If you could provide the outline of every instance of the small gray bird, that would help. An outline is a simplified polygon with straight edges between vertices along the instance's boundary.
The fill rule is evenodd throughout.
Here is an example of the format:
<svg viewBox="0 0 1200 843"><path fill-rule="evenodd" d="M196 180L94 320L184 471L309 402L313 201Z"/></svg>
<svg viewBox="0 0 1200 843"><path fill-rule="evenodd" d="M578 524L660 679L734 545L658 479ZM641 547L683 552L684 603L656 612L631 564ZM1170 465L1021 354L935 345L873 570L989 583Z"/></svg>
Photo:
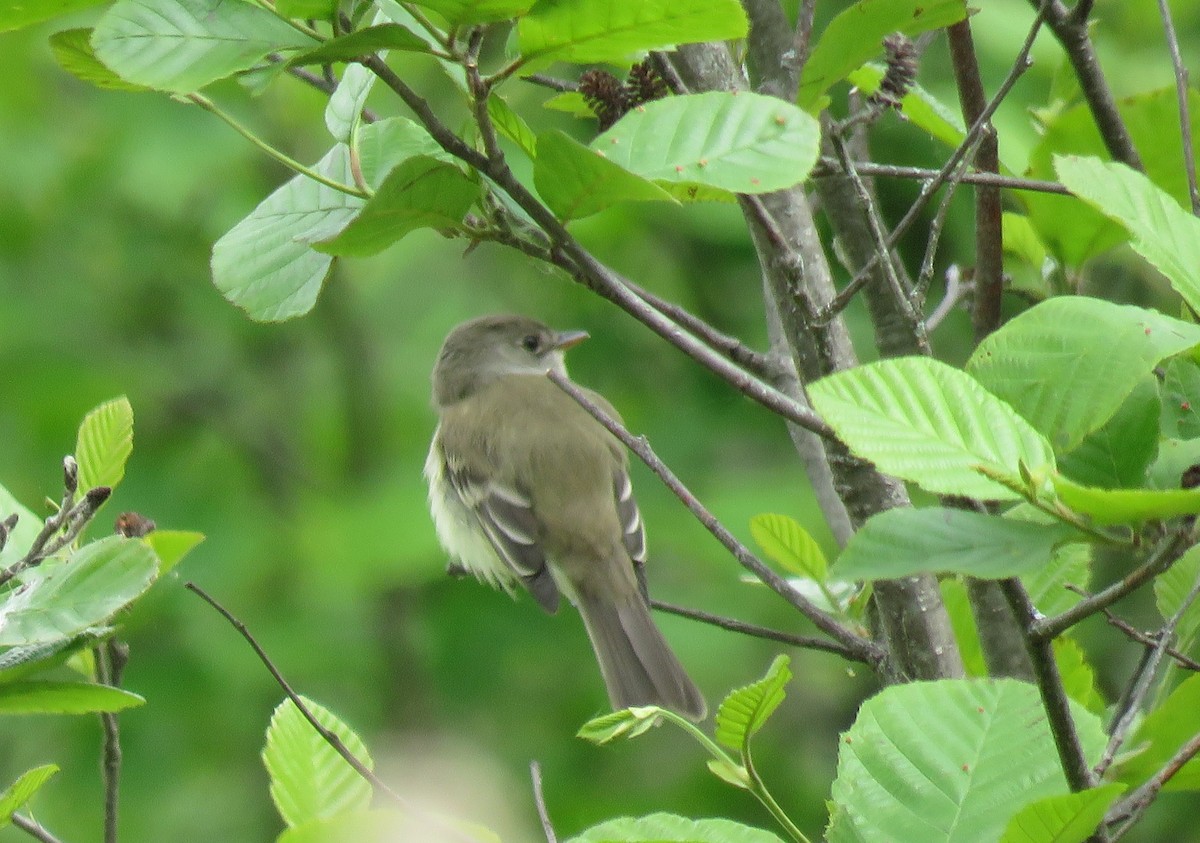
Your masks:
<svg viewBox="0 0 1200 843"><path fill-rule="evenodd" d="M440 541L448 553L479 578L511 594L520 583L547 612L556 612L562 595L579 608L614 708L658 704L697 721L704 718L707 704L651 619L643 572L646 550L643 523L632 493L625 451L619 441L545 376L550 370L566 376L563 351L588 337L584 332L556 332L531 318L499 314L473 320L456 327L445 340L433 372L433 402L440 418L425 466L432 514ZM589 398L617 418L616 412L602 396L588 390Z"/></svg>

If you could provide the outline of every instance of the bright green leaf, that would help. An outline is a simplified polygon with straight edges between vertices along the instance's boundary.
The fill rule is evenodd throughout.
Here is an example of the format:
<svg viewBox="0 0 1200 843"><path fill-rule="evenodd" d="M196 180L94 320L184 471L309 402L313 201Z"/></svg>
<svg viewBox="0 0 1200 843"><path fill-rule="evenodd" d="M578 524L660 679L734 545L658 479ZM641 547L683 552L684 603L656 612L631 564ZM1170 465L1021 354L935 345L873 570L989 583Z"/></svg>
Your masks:
<svg viewBox="0 0 1200 843"><path fill-rule="evenodd" d="M288 66L298 66L339 62L350 62L362 56L373 54L381 50L397 49L405 51L428 52L428 43L400 24L387 23L368 27L331 39L316 47L299 53L288 60Z"/></svg>
<svg viewBox="0 0 1200 843"><path fill-rule="evenodd" d="M1092 545L1081 543L1068 543L1057 548L1048 564L1036 571L1026 575L1021 578L1034 605L1041 613L1048 616L1060 613L1073 606L1083 598L1066 586L1067 584L1086 589L1090 580L1092 551Z"/></svg>
<svg viewBox="0 0 1200 843"><path fill-rule="evenodd" d="M449 162L455 159L443 150L422 126L407 118L395 117L378 121L363 128L357 139L362 173L366 182L377 190L392 170L404 161L417 156L426 156Z"/></svg>
<svg viewBox="0 0 1200 843"><path fill-rule="evenodd" d="M27 714L85 714L103 712L116 712L145 704L145 698L126 690L106 685L84 682L66 682L37 681L0 684L0 715Z"/></svg>
<svg viewBox="0 0 1200 843"><path fill-rule="evenodd" d="M461 227L463 216L478 196L479 187L457 167L428 156L415 156L395 167L353 220L335 236L315 241L312 247L321 252L336 255L367 256L378 253L411 232L420 228L456 229Z"/></svg>
<svg viewBox="0 0 1200 843"><path fill-rule="evenodd" d="M1154 590L1156 605L1163 620L1170 620L1183 607L1193 588L1200 579L1200 544L1189 549L1166 571L1156 577L1154 581ZM1182 648L1186 649L1200 630L1200 601L1193 601L1184 612L1175 629Z"/></svg>
<svg viewBox="0 0 1200 843"><path fill-rule="evenodd" d="M1200 343L1200 327L1144 309L1081 296L1065 296L1049 299L1020 314L982 342L967 363L967 371L994 394L1008 402L1061 452L1076 447L1087 434L1104 426L1147 373L1162 360Z"/></svg>
<svg viewBox="0 0 1200 843"><path fill-rule="evenodd" d="M783 843L775 834L725 819L707 819L693 820L665 813L657 813L638 818L625 817L609 820L593 827L570 839L565 843Z"/></svg>
<svg viewBox="0 0 1200 843"><path fill-rule="evenodd" d="M1200 514L1200 489L1159 490L1143 489L1102 489L1079 485L1064 477L1057 475L1052 478L1055 491L1061 501L1074 511L1088 516L1098 525L1135 524L1150 520L1165 519L1183 515Z"/></svg>
<svg viewBox="0 0 1200 843"><path fill-rule="evenodd" d="M260 6L241 0L117 0L96 25L91 41L97 57L126 81L165 91L188 94L212 82L253 66L270 52L314 46L316 42Z"/></svg>
<svg viewBox="0 0 1200 843"><path fill-rule="evenodd" d="M1055 168L1061 181L1077 196L1126 228L1132 237L1131 246L1160 271L1193 310L1200 310L1200 220L1144 175L1123 164L1076 156L1055 156Z"/></svg>
<svg viewBox="0 0 1200 843"><path fill-rule="evenodd" d="M522 117L499 95L493 94L487 99L488 113L497 131L503 136L516 143L531 160L535 158L537 153L537 138L533 131Z"/></svg>
<svg viewBox="0 0 1200 843"><path fill-rule="evenodd" d="M621 64L640 51L664 48L679 44L742 38L748 33L748 21L740 3L735 0L642 0L633 4L627 0L541 0L517 22L518 42L527 70L544 67L556 61L584 64L607 62Z"/></svg>
<svg viewBox="0 0 1200 843"><path fill-rule="evenodd" d="M883 37L895 32L901 32L910 36L949 25L965 18L967 11L964 0L863 0L838 13L819 36L803 69L797 101L802 108L811 110L820 103L826 91L854 70L881 52Z"/></svg>
<svg viewBox="0 0 1200 843"><path fill-rule="evenodd" d="M18 810L54 775L59 771L59 766L52 764L47 764L29 770L24 773L0 794L0 828L10 822L13 813Z"/></svg>
<svg viewBox="0 0 1200 843"><path fill-rule="evenodd" d="M144 91L152 90L147 87L126 82L96 58L90 42L92 30L87 28L79 28L60 31L50 36L50 46L55 59L62 68L80 80L105 90Z"/></svg>
<svg viewBox="0 0 1200 843"><path fill-rule="evenodd" d="M79 489L85 491L100 486L116 487L124 476L125 465L132 451L133 425L133 410L128 400L124 395L96 407L84 417L78 430L75 454L78 463Z"/></svg>
<svg viewBox="0 0 1200 843"><path fill-rule="evenodd" d="M289 827L334 817L347 812L367 809L371 803L372 787L320 736L289 698L276 707L267 731L262 758L270 778L270 793L280 815ZM338 736L348 750L368 769L373 769L373 762L363 742L353 730L329 710L303 697L307 708L322 725Z"/></svg>
<svg viewBox="0 0 1200 843"><path fill-rule="evenodd" d="M1117 797L1126 790L1125 786L1113 783L1101 785L1081 792L1046 797L1027 805L1013 816L1006 827L1000 843L1082 843L1090 838Z"/></svg>
<svg viewBox="0 0 1200 843"><path fill-rule="evenodd" d="M0 651L0 683L14 682L52 669L61 665L77 653L91 648L101 641L112 631L110 627L101 626L89 629L76 636L48 642L10 648Z"/></svg>
<svg viewBox="0 0 1200 843"><path fill-rule="evenodd" d="M790 572L822 582L827 579L827 563L824 553L808 531L792 518L777 514L761 514L753 517L750 522L751 535L768 557Z"/></svg>
<svg viewBox="0 0 1200 843"><path fill-rule="evenodd" d="M1003 247L1006 253L1016 255L1041 274L1048 256L1045 245L1041 241L1028 217L1014 212L1002 212L1002 223Z"/></svg>
<svg viewBox="0 0 1200 843"><path fill-rule="evenodd" d="M535 186L546 203L560 218L569 220L588 216L623 201L673 201L672 197L660 187L608 160L602 155L578 143L563 132L555 130L539 136L534 171Z"/></svg>
<svg viewBox="0 0 1200 843"><path fill-rule="evenodd" d="M982 475L980 468L1015 478L1022 462L1035 472L1054 468L1054 457L1048 442L1008 405L988 392L968 375L934 359L915 357L881 361L824 378L808 387L814 408L858 456L871 461L882 471L916 483L931 492L1010 501L1019 495Z"/></svg>
<svg viewBox="0 0 1200 843"><path fill-rule="evenodd" d="M144 542L153 550L159 561L159 577L172 569L193 549L205 539L204 534L192 531L156 530L143 538Z"/></svg>
<svg viewBox="0 0 1200 843"><path fill-rule="evenodd" d="M581 118L595 118L595 114L582 95L577 91L566 91L558 94L548 99L543 103L543 107L550 110L559 111Z"/></svg>
<svg viewBox="0 0 1200 843"><path fill-rule="evenodd" d="M828 843L969 842L997 839L1016 810L1041 798L1069 792L1036 686L1010 679L990 680L973 679L920 682L891 686L862 704L855 722L839 743L838 773L831 792L834 809L827 835ZM1099 718L1073 705L1072 713L1086 757L1095 759L1107 742Z"/></svg>
<svg viewBox="0 0 1200 843"><path fill-rule="evenodd" d="M1125 749L1141 751L1132 754L1120 765L1116 776L1118 780L1131 786L1139 785L1160 769L1184 744L1200 731L1200 675L1193 674L1182 682L1159 707L1148 714L1130 740L1125 743ZM1166 790L1200 790L1200 758L1194 758L1166 783Z"/></svg>
<svg viewBox="0 0 1200 843"><path fill-rule="evenodd" d="M946 577L939 581L943 602L952 627L966 677L987 677L989 674L970 600L970 596L965 583L962 579Z"/></svg>
<svg viewBox="0 0 1200 843"><path fill-rule="evenodd" d="M1086 655L1081 646L1074 640L1064 635L1053 640L1053 650L1064 690L1068 697L1099 717L1104 715L1107 702L1097 688L1095 682L1095 672L1087 660Z"/></svg>
<svg viewBox="0 0 1200 843"><path fill-rule="evenodd" d="M279 14L287 18L307 20L309 19L330 20L337 10L338 0L276 0L275 5Z"/></svg>
<svg viewBox="0 0 1200 843"><path fill-rule="evenodd" d="M833 573L843 579L895 579L921 572L958 573L980 578L999 579L1030 573L1046 565L1058 545L1083 536L1064 524L1044 525L959 509L937 507L921 508L901 507L885 511L870 517L851 538L834 565Z"/></svg>
<svg viewBox="0 0 1200 843"><path fill-rule="evenodd" d="M954 148L961 144L966 135L959 112L944 105L930 92L918 85L913 85L901 100L899 110L906 120L919 128L949 148ZM874 94L879 88L885 74L885 67L875 64L867 64L849 74L846 79L864 95ZM1009 243L1005 237L1005 248Z"/></svg>
<svg viewBox="0 0 1200 843"><path fill-rule="evenodd" d="M1102 428L1091 433L1076 447L1060 460L1060 470L1078 483L1103 488L1128 488L1144 486L1147 469L1158 450L1161 413L1162 409L1157 378L1147 372L1117 411Z"/></svg>
<svg viewBox="0 0 1200 843"><path fill-rule="evenodd" d="M762 193L793 186L808 176L818 156L820 127L810 115L776 98L752 93L708 92L657 100L633 110L591 143L591 147L622 167L645 178L686 187L698 185L739 193Z"/></svg>
<svg viewBox="0 0 1200 843"><path fill-rule="evenodd" d="M1162 402L1161 428L1164 436L1183 440L1200 438L1200 368L1195 361L1182 355L1167 362L1161 386Z"/></svg>
<svg viewBox="0 0 1200 843"><path fill-rule="evenodd" d="M644 733L657 722L662 709L655 706L625 708L593 719L584 724L577 733L577 737L598 745L608 743L618 738L633 738Z"/></svg>
<svg viewBox="0 0 1200 843"><path fill-rule="evenodd" d="M416 0L415 4L438 12L452 25L495 22L509 19L525 14L534 4L535 0Z"/></svg>
<svg viewBox="0 0 1200 843"><path fill-rule="evenodd" d="M785 686L792 677L787 656L779 655L774 660L761 680L736 690L727 695L718 708L715 718L717 740L728 747L745 752L750 738L762 728L766 721L785 698Z"/></svg>
<svg viewBox="0 0 1200 843"><path fill-rule="evenodd" d="M6 594L0 606L0 646L21 646L70 638L91 627L99 625L144 592L155 579L158 562L152 551L139 540L111 536L81 547L68 560L50 559L20 575L26 587Z"/></svg>
<svg viewBox="0 0 1200 843"><path fill-rule="evenodd" d="M68 14L107 2L107 0L0 0L0 33L26 27L30 25Z"/></svg>

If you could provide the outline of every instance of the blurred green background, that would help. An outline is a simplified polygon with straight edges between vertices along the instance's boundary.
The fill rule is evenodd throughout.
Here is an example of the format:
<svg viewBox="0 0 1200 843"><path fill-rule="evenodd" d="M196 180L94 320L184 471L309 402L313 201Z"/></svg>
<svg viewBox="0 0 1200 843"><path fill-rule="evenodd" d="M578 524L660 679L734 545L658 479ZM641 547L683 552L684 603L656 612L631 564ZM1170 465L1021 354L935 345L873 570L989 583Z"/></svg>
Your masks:
<svg viewBox="0 0 1200 843"><path fill-rule="evenodd" d="M377 258L340 266L311 315L282 325L254 324L222 299L208 279L210 245L288 176L207 113L156 95L98 92L58 70L45 43L50 31L91 23L93 14L0 36L0 465L0 482L29 507L59 494L60 466L82 414L101 401L125 393L135 409L135 448L124 482L93 528L100 535L125 508L144 512L164 527L201 530L208 540L122 621L132 654L124 683L150 702L121 717L124 746L122 830L126 841L268 841L280 830L259 759L263 731L281 693L243 641L181 584L195 579L244 620L297 688L338 713L360 732L400 791L492 827L514 842L539 837L526 765L541 761L549 809L563 837L610 816L665 810L693 816L724 815L769 827L757 804L707 773L700 750L668 727L625 745L598 749L572 737L580 724L605 708L603 688L576 613L545 616L526 598L514 602L473 581L449 580L426 512L421 467L433 425L427 374L444 333L463 318L499 310L521 311L594 336L571 356L574 378L603 392L719 517L747 541L749 516L770 510L796 516L833 552L783 427L610 306L558 275L504 250L415 233ZM763 343L758 265L735 207L644 207L614 211L573 225L581 239L620 271L755 344ZM795 651L789 699L764 734L759 765L785 807L805 830L818 833L836 757L836 737L874 681L830 656ZM635 466L635 483L650 530L652 593L665 599L799 632L804 626L777 597L741 580L741 570L647 471ZM91 718L33 718L0 723L0 779L49 761L64 769L32 804L35 815L68 842L100 838L99 725ZM1101 54L1121 95L1166 86L1171 78L1153 3L1097 2ZM319 94L288 81L256 100L232 83L216 85L212 95L296 159L315 161L328 145ZM724 692L759 677L779 647L665 616L661 624L714 707ZM1047 103L1058 47L1043 36L1035 65L997 118L1006 161L1019 170L1037 137L1025 108ZM987 0L975 18L975 35L989 88L999 85L1032 17L1026 2ZM874 135L876 160L938 167L943 151L911 126L888 116ZM945 233L939 266L971 262L970 206L959 197ZM536 108L546 92L516 83L511 100L540 129L557 124L586 135L590 125ZM958 362L969 353L969 319L956 312L934 337L939 356ZM926 55L921 83L955 103L943 43ZM420 62L396 61L408 81L444 98L448 85ZM884 206L893 221L916 193L916 184L884 183ZM1177 4L1179 30L1200 47L1200 4ZM1158 809L1131 839L1158 840L1177 815ZM869 358L869 329L857 308L850 313L862 355ZM1110 694L1125 676L1118 659L1103 674ZM915 268L925 239L919 225L908 258ZM1119 644L1095 624L1095 648ZM820 3L822 20L847 4ZM385 97L371 103L387 114L395 108ZM28 839L7 827L0 841Z"/></svg>

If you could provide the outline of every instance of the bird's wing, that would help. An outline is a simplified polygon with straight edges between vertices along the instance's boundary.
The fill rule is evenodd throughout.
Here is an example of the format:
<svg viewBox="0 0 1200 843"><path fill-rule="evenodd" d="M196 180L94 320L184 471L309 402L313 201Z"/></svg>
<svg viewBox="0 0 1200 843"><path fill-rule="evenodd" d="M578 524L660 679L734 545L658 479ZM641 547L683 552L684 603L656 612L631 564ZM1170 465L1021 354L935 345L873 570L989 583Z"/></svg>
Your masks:
<svg viewBox="0 0 1200 843"><path fill-rule="evenodd" d="M633 564L640 591L644 599L649 600L644 568L647 554L644 524L636 501L633 495L632 484L626 466L622 465L614 473L614 497L616 504L618 518L623 532L623 544Z"/></svg>
<svg viewBox="0 0 1200 843"><path fill-rule="evenodd" d="M548 568L544 549L539 538L539 526L532 509L532 501L523 491L496 483L471 472L467 467L446 462L445 478L458 494L464 505L474 514L498 557L524 585L543 608L552 613L557 610L560 599L559 591Z"/></svg>

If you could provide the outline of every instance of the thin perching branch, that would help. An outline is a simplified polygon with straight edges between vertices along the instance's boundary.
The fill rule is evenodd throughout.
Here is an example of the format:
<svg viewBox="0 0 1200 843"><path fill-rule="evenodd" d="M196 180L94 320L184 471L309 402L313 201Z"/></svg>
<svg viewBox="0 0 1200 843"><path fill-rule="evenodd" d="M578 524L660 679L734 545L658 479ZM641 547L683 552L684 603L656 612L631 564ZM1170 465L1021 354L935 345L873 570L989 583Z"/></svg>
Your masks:
<svg viewBox="0 0 1200 843"><path fill-rule="evenodd" d="M119 791L122 755L118 714L109 712L99 714L104 734L101 765L104 793L104 843L118 843ZM93 650L98 682L115 688L120 686L124 670L128 660L128 647L120 642L110 639Z"/></svg>
<svg viewBox="0 0 1200 843"><path fill-rule="evenodd" d="M1008 189L1064 195L1071 195L1066 186L1056 182L972 171L956 174L957 181L965 184L994 186ZM869 177L885 177L924 181L938 176L940 171L921 167L877 163L868 161L853 161L854 167L861 175ZM836 159L827 156L821 158L813 173L814 179L841 174L841 166Z"/></svg>
<svg viewBox="0 0 1200 843"><path fill-rule="evenodd" d="M548 372L547 377L575 401L640 458L679 499L710 533L747 569L827 634L854 654L854 658L882 670L887 658L885 651L876 643L845 626L840 620L819 608L789 585L787 581L764 564L721 523L656 455L643 437L635 437L591 400L570 380L554 372Z"/></svg>
<svg viewBox="0 0 1200 843"><path fill-rule="evenodd" d="M542 773L540 763L535 760L530 762L530 772L534 798L537 811L547 843L559 843L549 815L543 790Z"/></svg>
<svg viewBox="0 0 1200 843"><path fill-rule="evenodd" d="M42 843L62 843L62 841L39 823L31 818L19 813L13 813L11 817L11 821L14 826L24 831L32 837Z"/></svg>
<svg viewBox="0 0 1200 843"><path fill-rule="evenodd" d="M1200 216L1200 188L1197 183L1197 176L1191 128L1189 101L1189 72L1182 59L1178 40L1169 6L1168 0L1157 0L1174 71L1179 115L1180 119L1182 148L1192 211L1194 215Z"/></svg>

